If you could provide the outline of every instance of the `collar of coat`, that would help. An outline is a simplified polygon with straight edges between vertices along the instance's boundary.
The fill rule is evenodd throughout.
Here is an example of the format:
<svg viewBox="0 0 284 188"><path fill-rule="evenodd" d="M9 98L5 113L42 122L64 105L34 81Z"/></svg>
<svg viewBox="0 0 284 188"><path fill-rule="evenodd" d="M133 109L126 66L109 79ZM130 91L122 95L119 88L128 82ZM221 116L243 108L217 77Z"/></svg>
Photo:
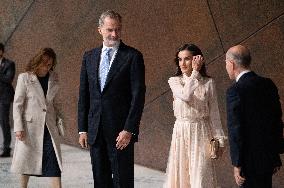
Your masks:
<svg viewBox="0 0 284 188"><path fill-rule="evenodd" d="M32 72L29 72L28 75L28 81L30 84L34 84L34 83L38 82L38 79L36 74ZM58 75L54 72L49 72L49 78L48 82L57 83L58 81Z"/></svg>
<svg viewBox="0 0 284 188"><path fill-rule="evenodd" d="M51 101L55 96L58 91L59 88L58 83L58 77L56 73L54 72L49 72L48 89L46 96L45 98L43 90L35 73L30 73L32 72L28 73L28 77L27 84L31 84L36 90L36 91L42 100L42 103L45 104L47 103L45 102Z"/></svg>

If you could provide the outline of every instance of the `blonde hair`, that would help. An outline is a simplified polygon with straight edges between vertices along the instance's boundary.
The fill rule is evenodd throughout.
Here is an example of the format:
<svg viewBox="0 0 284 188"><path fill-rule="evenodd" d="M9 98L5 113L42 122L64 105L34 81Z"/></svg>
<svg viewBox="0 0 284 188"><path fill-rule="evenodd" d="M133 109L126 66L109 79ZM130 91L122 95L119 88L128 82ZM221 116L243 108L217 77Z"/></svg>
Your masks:
<svg viewBox="0 0 284 188"><path fill-rule="evenodd" d="M51 69L52 70L54 69L56 64L57 64L56 54L52 48L43 48L32 58L26 66L25 71L30 72L35 72L37 70L41 63L43 63L43 58L44 56L48 56L48 57L53 59L53 63Z"/></svg>

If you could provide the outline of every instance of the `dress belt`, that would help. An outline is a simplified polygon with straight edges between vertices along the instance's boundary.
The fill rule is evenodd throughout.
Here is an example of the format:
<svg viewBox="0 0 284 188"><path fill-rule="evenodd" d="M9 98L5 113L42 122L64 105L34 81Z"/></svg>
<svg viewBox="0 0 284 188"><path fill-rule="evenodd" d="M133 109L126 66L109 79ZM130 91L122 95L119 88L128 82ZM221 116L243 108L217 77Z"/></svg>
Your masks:
<svg viewBox="0 0 284 188"><path fill-rule="evenodd" d="M209 119L209 117L207 116L203 117L194 118L184 117L177 117L176 120L179 121L187 121L192 123L197 122L204 121L208 121Z"/></svg>

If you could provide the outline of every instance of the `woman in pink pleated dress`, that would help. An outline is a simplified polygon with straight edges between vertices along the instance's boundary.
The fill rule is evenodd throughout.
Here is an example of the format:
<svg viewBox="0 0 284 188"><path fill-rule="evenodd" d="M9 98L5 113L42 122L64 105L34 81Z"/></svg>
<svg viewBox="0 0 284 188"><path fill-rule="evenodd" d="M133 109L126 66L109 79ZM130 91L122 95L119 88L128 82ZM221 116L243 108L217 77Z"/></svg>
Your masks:
<svg viewBox="0 0 284 188"><path fill-rule="evenodd" d="M169 157L164 188L214 188L217 186L216 177L213 166L213 162L210 156L210 141L212 137L218 140L221 147L224 147L224 142L225 136L221 124L218 106L217 97L214 81L206 73L203 55L200 49L195 44L186 44L178 49L175 60L177 68L177 72L175 76L170 78L168 82L172 91L174 100L173 105L174 115L176 119L173 131Z"/></svg>

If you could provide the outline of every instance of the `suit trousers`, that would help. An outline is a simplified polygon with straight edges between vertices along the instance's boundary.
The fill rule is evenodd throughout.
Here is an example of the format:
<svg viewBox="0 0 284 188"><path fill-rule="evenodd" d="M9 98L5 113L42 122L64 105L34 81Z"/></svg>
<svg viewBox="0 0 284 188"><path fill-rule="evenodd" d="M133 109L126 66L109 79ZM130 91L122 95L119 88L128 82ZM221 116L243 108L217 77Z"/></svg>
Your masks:
<svg viewBox="0 0 284 188"><path fill-rule="evenodd" d="M0 101L0 123L3 134L4 143L3 144L3 148L4 152L7 151L9 152L10 148L11 140L11 129L9 121L10 109L10 103L1 103Z"/></svg>
<svg viewBox="0 0 284 188"><path fill-rule="evenodd" d="M246 175L245 177L246 179L244 183L241 187L242 188L272 188L272 173L267 173L269 174L253 175Z"/></svg>
<svg viewBox="0 0 284 188"><path fill-rule="evenodd" d="M115 145L115 143L113 143L105 136L101 124L94 144L90 146L90 152L92 167L94 183L94 188L134 188L134 143L130 142L126 148L122 150L118 150Z"/></svg>

